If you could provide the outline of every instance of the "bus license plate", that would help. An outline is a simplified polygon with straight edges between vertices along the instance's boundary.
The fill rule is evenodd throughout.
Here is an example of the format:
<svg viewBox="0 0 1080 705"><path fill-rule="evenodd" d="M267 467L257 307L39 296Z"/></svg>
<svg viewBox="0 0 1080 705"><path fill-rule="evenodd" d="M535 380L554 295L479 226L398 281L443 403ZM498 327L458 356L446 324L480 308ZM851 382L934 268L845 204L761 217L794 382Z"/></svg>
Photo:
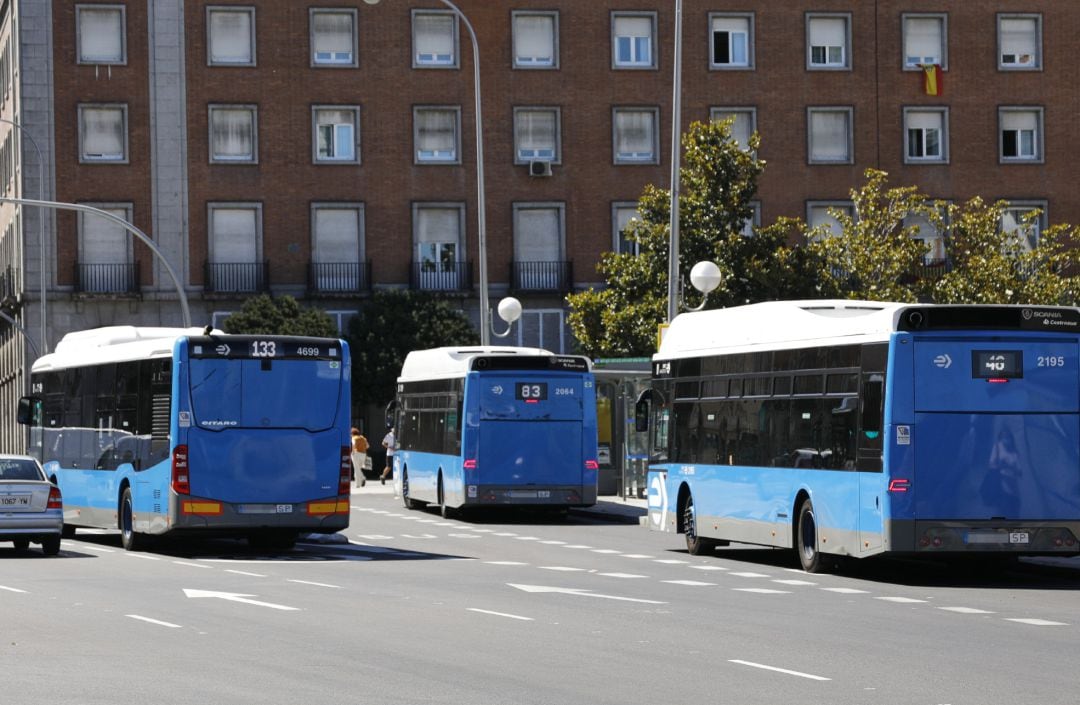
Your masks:
<svg viewBox="0 0 1080 705"><path fill-rule="evenodd" d="M1029 544L1029 536L1028 532L1009 532L1009 544Z"/></svg>
<svg viewBox="0 0 1080 705"><path fill-rule="evenodd" d="M289 504L277 504L276 507L276 513L281 514L288 514L293 512L293 505Z"/></svg>

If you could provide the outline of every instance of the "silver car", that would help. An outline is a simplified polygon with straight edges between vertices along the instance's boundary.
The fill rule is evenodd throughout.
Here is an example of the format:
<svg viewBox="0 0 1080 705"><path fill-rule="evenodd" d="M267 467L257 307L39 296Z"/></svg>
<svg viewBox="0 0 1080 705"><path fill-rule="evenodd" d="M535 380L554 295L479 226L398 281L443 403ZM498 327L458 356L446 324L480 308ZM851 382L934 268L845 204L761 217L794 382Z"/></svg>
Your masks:
<svg viewBox="0 0 1080 705"><path fill-rule="evenodd" d="M25 551L31 542L40 543L44 554L51 557L59 552L63 521L62 500L60 490L48 481L38 461L34 457L18 455L0 455L0 542L12 541L17 552Z"/></svg>

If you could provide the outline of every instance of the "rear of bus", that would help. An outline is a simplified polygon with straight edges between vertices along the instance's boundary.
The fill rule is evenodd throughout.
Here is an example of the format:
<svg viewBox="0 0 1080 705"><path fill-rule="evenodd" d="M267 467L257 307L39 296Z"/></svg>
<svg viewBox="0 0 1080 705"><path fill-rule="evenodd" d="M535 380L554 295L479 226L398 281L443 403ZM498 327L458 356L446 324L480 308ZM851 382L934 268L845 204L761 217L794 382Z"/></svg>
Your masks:
<svg viewBox="0 0 1080 705"><path fill-rule="evenodd" d="M336 532L348 526L351 466L349 453L350 365L347 345L341 340L299 337L219 335L183 338L177 344L173 391L177 408L172 420L173 449L169 520L171 529L234 533L244 535Z"/></svg>
<svg viewBox="0 0 1080 705"><path fill-rule="evenodd" d="M1080 353L1078 346L1080 311L1065 308L944 306L910 308L900 312L889 374L892 390L887 487L890 509L890 550L927 553L1077 554L1080 550Z"/></svg>
<svg viewBox="0 0 1080 705"><path fill-rule="evenodd" d="M595 385L587 358L571 356L491 356L473 358L466 381L465 424L463 439L464 492L466 505L535 505L555 507L590 506L596 503L598 465Z"/></svg>

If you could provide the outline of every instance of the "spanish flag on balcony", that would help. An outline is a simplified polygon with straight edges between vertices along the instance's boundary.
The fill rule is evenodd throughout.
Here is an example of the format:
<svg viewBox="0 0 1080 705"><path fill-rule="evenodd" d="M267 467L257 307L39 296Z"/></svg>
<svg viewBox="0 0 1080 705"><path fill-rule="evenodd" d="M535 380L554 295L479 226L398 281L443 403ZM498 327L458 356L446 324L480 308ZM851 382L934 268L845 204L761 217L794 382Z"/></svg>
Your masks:
<svg viewBox="0 0 1080 705"><path fill-rule="evenodd" d="M943 87L942 82L942 72L940 64L922 64L923 74L924 91L926 95L937 96L942 94Z"/></svg>

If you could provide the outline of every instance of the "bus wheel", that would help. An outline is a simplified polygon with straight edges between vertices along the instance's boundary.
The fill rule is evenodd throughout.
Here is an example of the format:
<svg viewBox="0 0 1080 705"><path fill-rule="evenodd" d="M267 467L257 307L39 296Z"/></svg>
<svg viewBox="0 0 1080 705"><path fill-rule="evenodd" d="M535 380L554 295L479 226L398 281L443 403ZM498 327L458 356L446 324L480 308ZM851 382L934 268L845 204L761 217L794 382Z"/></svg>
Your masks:
<svg viewBox="0 0 1080 705"><path fill-rule="evenodd" d="M444 518L451 518L455 515L455 510L447 506L441 474L438 483L438 498L440 515Z"/></svg>
<svg viewBox="0 0 1080 705"><path fill-rule="evenodd" d="M25 552L29 547L30 543L29 539L23 538L17 538L13 540L14 548L16 552Z"/></svg>
<svg viewBox="0 0 1080 705"><path fill-rule="evenodd" d="M710 539L699 537L697 530L696 512L693 501L692 495L687 495L683 510L684 526L687 548L688 552L692 555L702 555L711 553L715 550L716 543Z"/></svg>
<svg viewBox="0 0 1080 705"><path fill-rule="evenodd" d="M409 487L407 469L402 469L402 496L403 504L406 509L415 510L423 507L425 503L413 499L409 497Z"/></svg>
<svg viewBox="0 0 1080 705"><path fill-rule="evenodd" d="M132 494L130 488L125 488L121 501L120 518L121 542L124 549L130 551L145 551L149 544L148 537L134 529Z"/></svg>
<svg viewBox="0 0 1080 705"><path fill-rule="evenodd" d="M816 521L813 507L811 502L808 498L800 507L798 514L795 547L802 569L809 573L826 573L831 563L818 551Z"/></svg>

